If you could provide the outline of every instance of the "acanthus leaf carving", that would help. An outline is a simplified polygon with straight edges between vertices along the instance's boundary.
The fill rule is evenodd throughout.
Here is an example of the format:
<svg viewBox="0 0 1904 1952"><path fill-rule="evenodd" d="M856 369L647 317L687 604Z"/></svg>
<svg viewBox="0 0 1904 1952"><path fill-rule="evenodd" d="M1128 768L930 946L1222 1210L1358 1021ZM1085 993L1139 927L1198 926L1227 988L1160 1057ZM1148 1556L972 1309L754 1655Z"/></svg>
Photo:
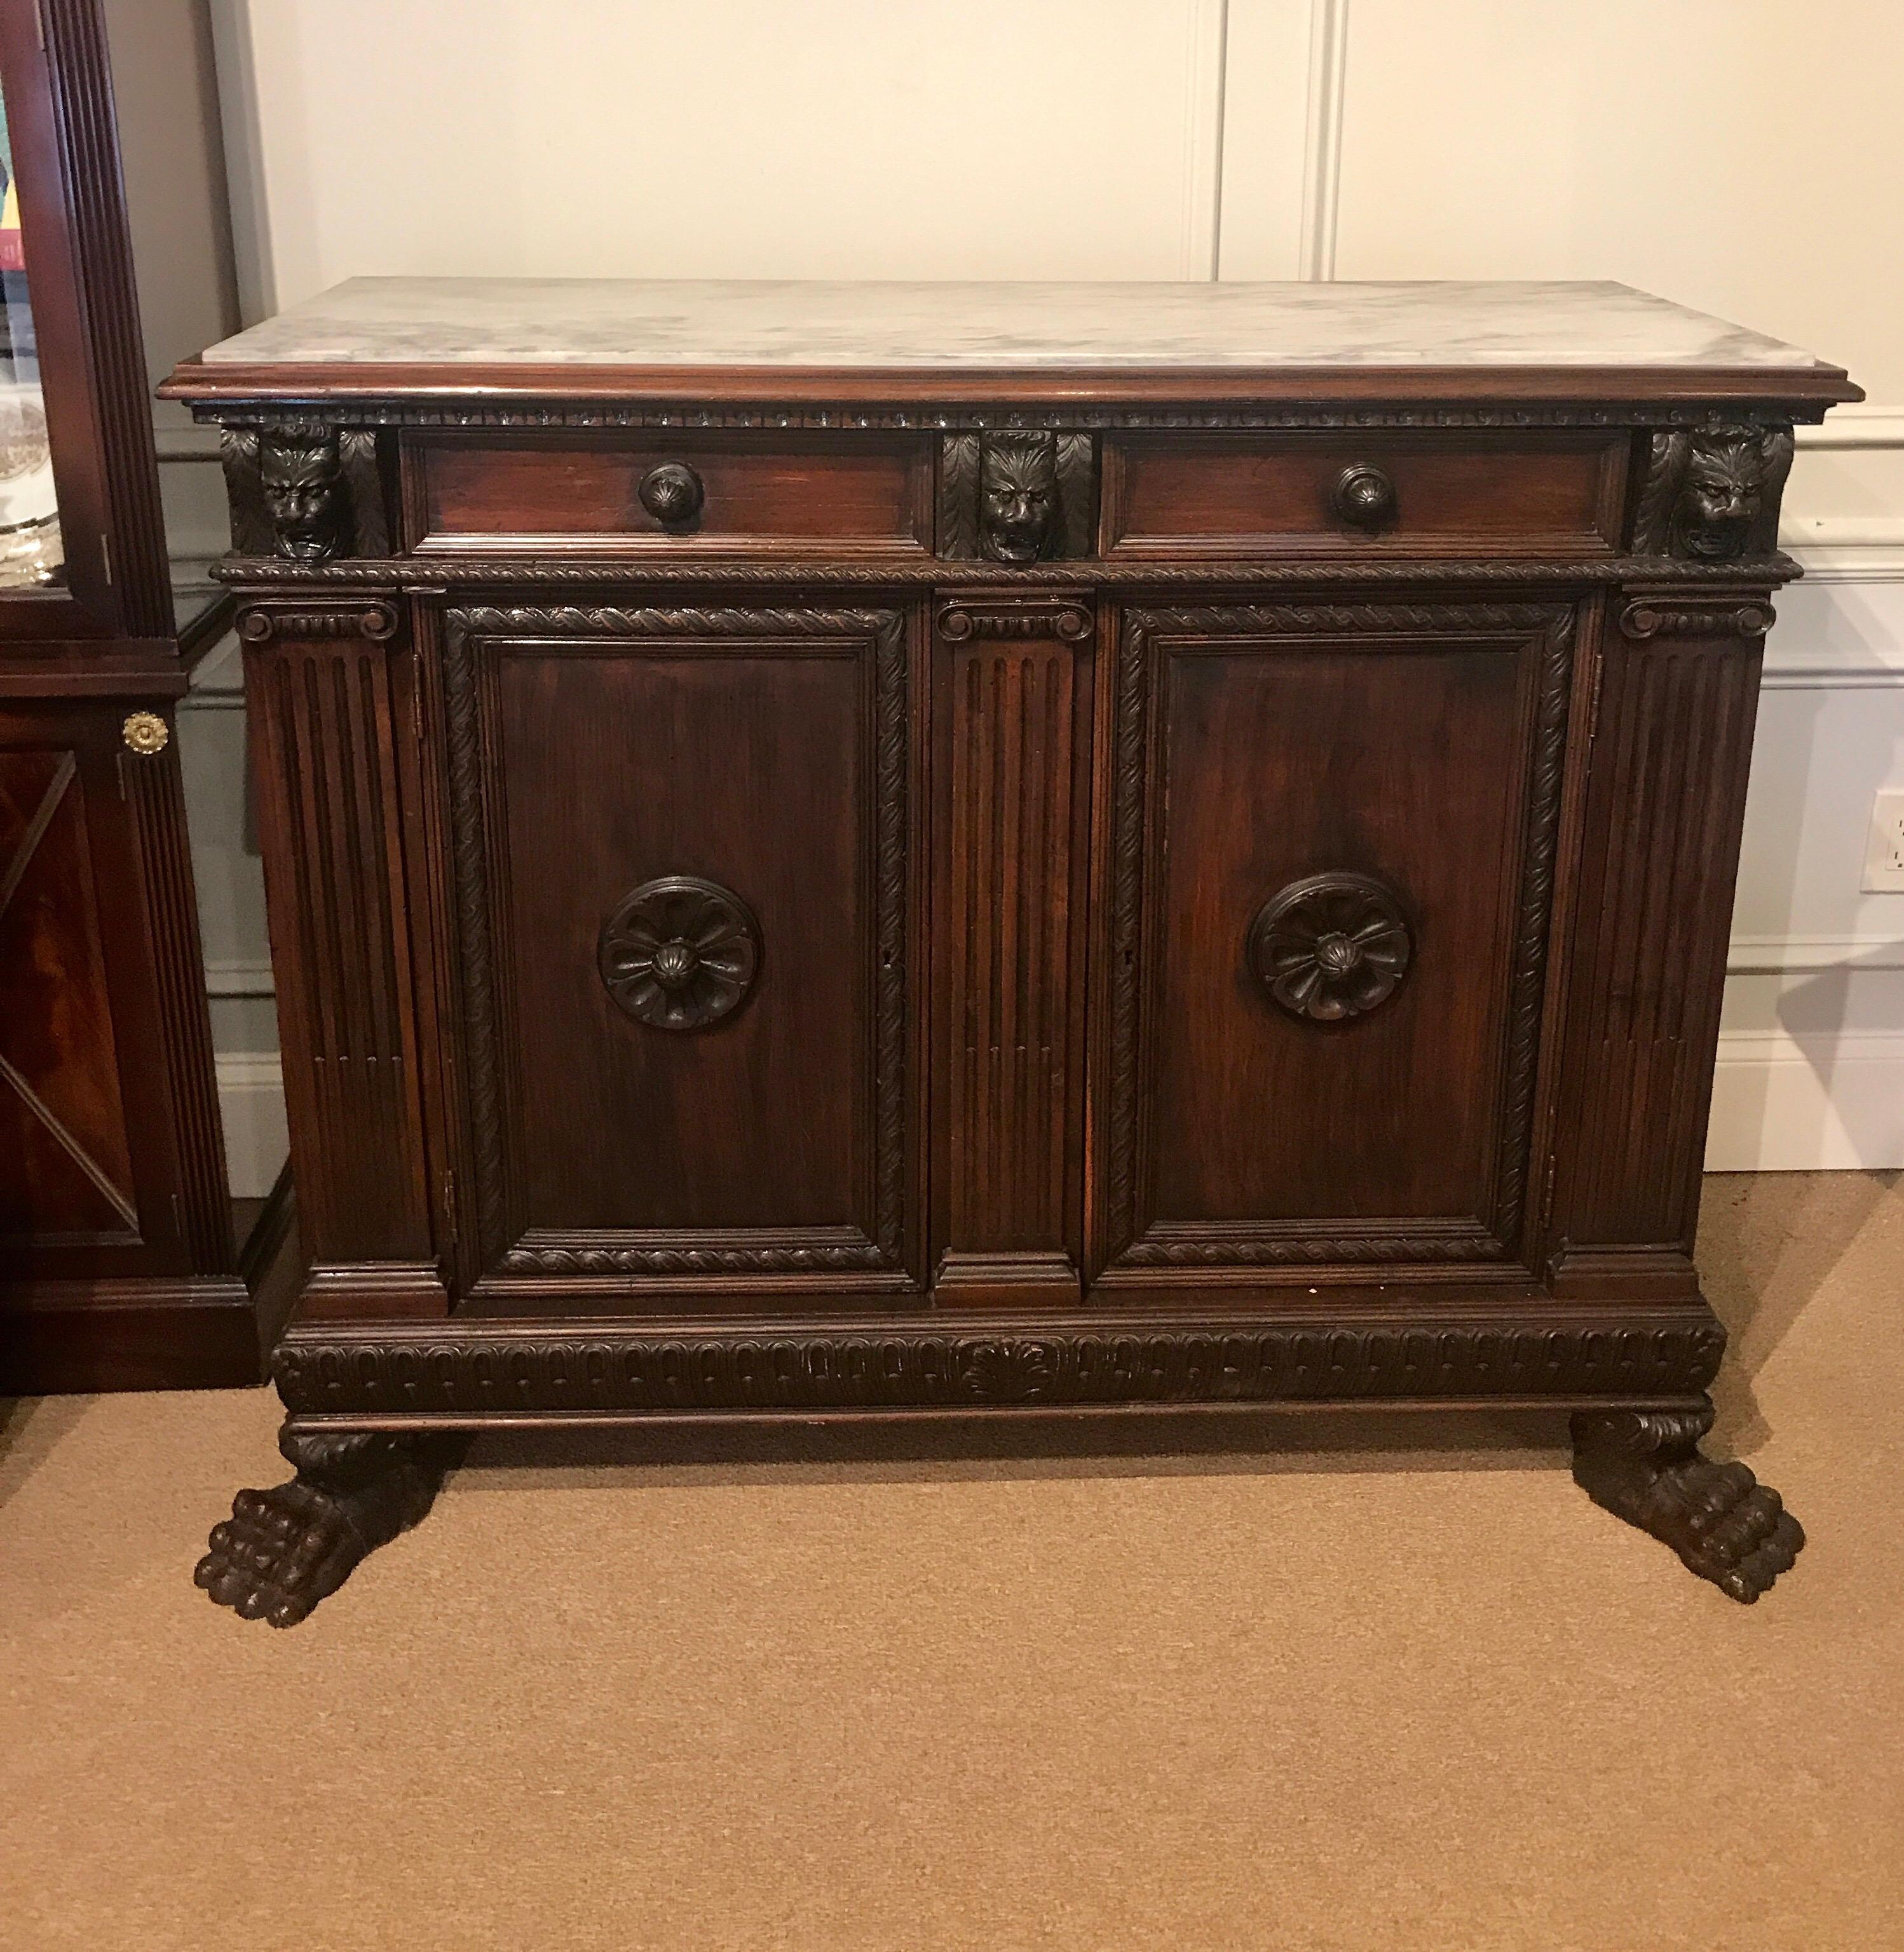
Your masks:
<svg viewBox="0 0 1904 1952"><path fill-rule="evenodd" d="M938 553L952 559L981 558L1002 565L1022 567L1048 560L1079 558L1091 554L1095 513L1096 474L1094 440L1089 433L1017 427L947 435L940 446Z"/></svg>
<svg viewBox="0 0 1904 1952"><path fill-rule="evenodd" d="M937 553L944 558L970 559L981 555L978 521L981 437L976 432L947 435L940 443L937 527Z"/></svg>

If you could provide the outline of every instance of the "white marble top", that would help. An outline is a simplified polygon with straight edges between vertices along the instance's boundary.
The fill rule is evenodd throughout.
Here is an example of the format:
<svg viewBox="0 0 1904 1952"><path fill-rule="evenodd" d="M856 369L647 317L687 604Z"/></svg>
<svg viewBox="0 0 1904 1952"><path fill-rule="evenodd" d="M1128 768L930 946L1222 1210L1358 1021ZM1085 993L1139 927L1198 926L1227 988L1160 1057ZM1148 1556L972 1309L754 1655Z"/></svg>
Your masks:
<svg viewBox="0 0 1904 1952"><path fill-rule="evenodd" d="M1818 368L1823 364L1803 350L1615 283L885 283L365 277L353 279L208 350L207 364L576 364L637 368L752 366L814 370L1358 367Z"/></svg>

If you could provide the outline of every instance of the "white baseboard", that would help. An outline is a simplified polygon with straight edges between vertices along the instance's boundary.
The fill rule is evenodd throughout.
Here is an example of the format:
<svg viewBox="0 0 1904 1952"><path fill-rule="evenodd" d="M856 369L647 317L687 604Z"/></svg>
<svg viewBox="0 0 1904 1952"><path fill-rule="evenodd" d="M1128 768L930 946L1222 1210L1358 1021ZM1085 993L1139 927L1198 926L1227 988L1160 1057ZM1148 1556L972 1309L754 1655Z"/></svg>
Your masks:
<svg viewBox="0 0 1904 1952"><path fill-rule="evenodd" d="M269 960L236 959L208 960L205 964L207 993L214 999L263 999L274 996L273 972ZM268 1053L273 1062L276 1062L274 1055ZM243 1054L249 1062L252 1054Z"/></svg>
<svg viewBox="0 0 1904 1952"><path fill-rule="evenodd" d="M1881 1169L1904 1166L1904 1031L1795 1037L1787 1033L1729 1032L1721 1036L1705 1160L1707 1170L1728 1172Z"/></svg>
<svg viewBox="0 0 1904 1952"><path fill-rule="evenodd" d="M225 1140L230 1193L234 1198L262 1198L269 1193L289 1151L281 1065L277 1053L222 1053L215 1058L216 1075Z"/></svg>

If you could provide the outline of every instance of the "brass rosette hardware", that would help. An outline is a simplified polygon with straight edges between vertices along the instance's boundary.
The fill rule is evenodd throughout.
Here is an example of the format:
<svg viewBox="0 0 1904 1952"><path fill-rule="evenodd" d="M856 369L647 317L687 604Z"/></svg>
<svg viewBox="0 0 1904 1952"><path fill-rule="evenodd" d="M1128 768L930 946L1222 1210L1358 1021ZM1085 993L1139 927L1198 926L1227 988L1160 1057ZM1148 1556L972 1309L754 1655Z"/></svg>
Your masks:
<svg viewBox="0 0 1904 1952"><path fill-rule="evenodd" d="M132 752L146 757L161 753L170 743L171 730L164 720L158 714L142 709L127 715L121 727L123 743Z"/></svg>

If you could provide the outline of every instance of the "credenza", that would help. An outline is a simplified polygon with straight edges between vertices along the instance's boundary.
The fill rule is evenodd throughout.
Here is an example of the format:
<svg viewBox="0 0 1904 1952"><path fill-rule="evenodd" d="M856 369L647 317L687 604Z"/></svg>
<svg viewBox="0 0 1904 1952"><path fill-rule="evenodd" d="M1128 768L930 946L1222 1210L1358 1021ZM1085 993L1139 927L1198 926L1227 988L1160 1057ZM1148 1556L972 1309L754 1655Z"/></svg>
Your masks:
<svg viewBox="0 0 1904 1952"><path fill-rule="evenodd" d="M1245 1411L1271 1405L1549 1408L1569 1412L1580 1485L1741 1601L1790 1566L1803 1534L1746 1467L1701 1454L1724 1340L1692 1250L1762 645L1792 563L1775 539L1794 426L1859 394L1842 371L1790 346L1614 284L875 284L360 280L308 302L181 366L167 388L223 431L302 1241L308 1273L274 1362L293 1481L240 1496L197 1574L215 1600L288 1625L425 1509L461 1437L496 1426Z"/></svg>

